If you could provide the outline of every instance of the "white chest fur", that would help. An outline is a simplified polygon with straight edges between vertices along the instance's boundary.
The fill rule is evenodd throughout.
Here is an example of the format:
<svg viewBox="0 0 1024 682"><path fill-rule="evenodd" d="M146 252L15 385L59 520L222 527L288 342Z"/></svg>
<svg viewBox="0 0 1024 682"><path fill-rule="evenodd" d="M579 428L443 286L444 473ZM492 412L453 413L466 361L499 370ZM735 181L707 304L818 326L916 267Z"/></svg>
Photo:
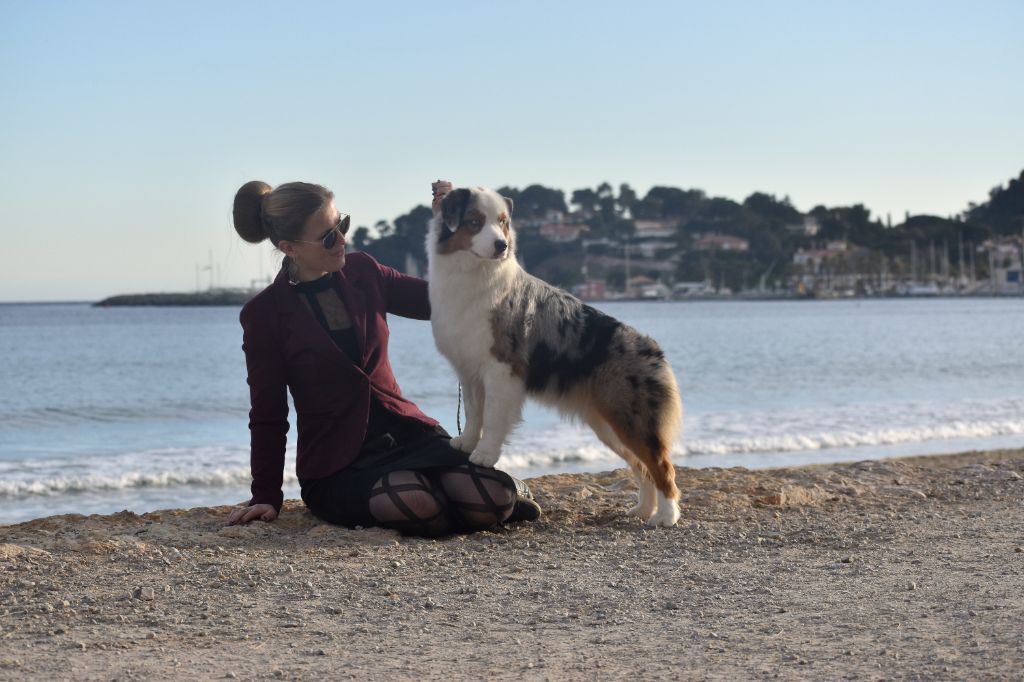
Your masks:
<svg viewBox="0 0 1024 682"><path fill-rule="evenodd" d="M489 319L491 307L485 297L481 297L466 280L472 280L466 273L435 272L428 285L431 303L431 325L437 348L460 373L475 374L479 369L480 362L488 356L493 340Z"/></svg>
<svg viewBox="0 0 1024 682"><path fill-rule="evenodd" d="M436 257L439 262L431 263L429 293L431 304L431 325L438 350L445 356L464 379L478 374L485 363L494 361L491 351L494 341L491 321L493 309L503 298L514 272L504 264L471 262L475 257L469 254Z"/></svg>

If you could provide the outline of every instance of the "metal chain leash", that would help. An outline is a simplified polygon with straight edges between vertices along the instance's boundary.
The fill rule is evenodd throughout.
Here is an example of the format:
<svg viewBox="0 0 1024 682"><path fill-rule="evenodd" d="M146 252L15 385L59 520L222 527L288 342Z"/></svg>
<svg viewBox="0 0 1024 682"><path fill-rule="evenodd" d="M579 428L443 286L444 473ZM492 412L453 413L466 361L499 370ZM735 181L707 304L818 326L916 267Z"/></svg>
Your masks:
<svg viewBox="0 0 1024 682"><path fill-rule="evenodd" d="M462 435L461 414L462 392L461 382L458 387L457 418L457 423L458 435Z"/></svg>

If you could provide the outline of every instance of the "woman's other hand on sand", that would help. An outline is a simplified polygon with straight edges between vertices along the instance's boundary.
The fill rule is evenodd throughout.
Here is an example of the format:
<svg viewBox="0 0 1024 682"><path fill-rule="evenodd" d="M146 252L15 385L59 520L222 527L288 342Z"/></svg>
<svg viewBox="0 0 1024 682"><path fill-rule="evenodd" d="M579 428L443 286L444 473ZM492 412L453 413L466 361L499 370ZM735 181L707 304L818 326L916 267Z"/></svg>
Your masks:
<svg viewBox="0 0 1024 682"><path fill-rule="evenodd" d="M266 504L256 504L248 506L234 509L230 513L228 517L228 525L244 524L256 519L268 522L275 520L278 516L278 512L272 505Z"/></svg>
<svg viewBox="0 0 1024 682"><path fill-rule="evenodd" d="M433 195L432 210L435 216L439 214L441 200L444 196L446 194L452 190L453 186L451 182L446 180L438 180L432 184L432 191Z"/></svg>

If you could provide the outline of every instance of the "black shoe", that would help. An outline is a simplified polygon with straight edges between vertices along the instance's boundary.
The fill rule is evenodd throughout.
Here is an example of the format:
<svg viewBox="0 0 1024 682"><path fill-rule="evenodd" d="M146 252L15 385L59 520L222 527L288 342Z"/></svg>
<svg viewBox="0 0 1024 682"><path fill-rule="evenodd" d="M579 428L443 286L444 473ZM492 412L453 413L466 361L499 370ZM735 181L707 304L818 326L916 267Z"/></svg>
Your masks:
<svg viewBox="0 0 1024 682"><path fill-rule="evenodd" d="M534 499L532 493L526 483L514 477L510 476L515 484L517 493L516 498L515 505L510 515L505 521L505 523L512 523L525 521L528 522L536 521L542 514L542 510L540 506Z"/></svg>

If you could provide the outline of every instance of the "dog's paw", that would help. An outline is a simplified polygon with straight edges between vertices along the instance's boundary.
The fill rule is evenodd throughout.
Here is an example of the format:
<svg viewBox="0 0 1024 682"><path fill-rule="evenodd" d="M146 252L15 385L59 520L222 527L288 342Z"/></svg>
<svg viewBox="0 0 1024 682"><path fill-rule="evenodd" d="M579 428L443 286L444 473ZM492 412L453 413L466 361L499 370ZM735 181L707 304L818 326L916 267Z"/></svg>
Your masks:
<svg viewBox="0 0 1024 682"><path fill-rule="evenodd" d="M500 456L500 451L492 451L477 447L468 458L470 462L479 466L488 467L493 467L497 462Z"/></svg>
<svg viewBox="0 0 1024 682"><path fill-rule="evenodd" d="M472 453L475 444L471 443L466 435L460 435L451 438L450 443L451 447L466 453Z"/></svg>
<svg viewBox="0 0 1024 682"><path fill-rule="evenodd" d="M640 485L637 504L627 510L627 514L631 516L637 517L645 521L654 515L657 508L657 499L654 492L648 482L643 481Z"/></svg>
<svg viewBox="0 0 1024 682"><path fill-rule="evenodd" d="M674 501L661 506L646 522L648 526L655 527L659 526L664 527L671 527L677 524L680 514L678 506Z"/></svg>
<svg viewBox="0 0 1024 682"><path fill-rule="evenodd" d="M646 505L639 501L637 504L629 508L626 512L627 515L639 518L646 521L648 519L654 514L654 507L650 505Z"/></svg>

